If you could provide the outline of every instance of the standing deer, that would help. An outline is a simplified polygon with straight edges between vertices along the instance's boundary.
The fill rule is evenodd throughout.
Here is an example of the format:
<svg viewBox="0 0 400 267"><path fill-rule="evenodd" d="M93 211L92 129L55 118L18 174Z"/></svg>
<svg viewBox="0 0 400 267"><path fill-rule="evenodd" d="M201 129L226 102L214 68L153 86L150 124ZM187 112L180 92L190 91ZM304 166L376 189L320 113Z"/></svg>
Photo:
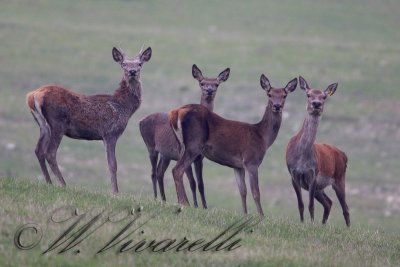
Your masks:
<svg viewBox="0 0 400 267"><path fill-rule="evenodd" d="M157 180L162 200L166 200L164 189L164 174L171 160L178 160L180 150L180 146L176 138L169 122L168 113L155 113L148 116L140 121L140 131L143 139L147 147L152 168L151 172L151 176L155 198L157 198ZM198 81L202 93L200 103L208 109L212 111L217 90L221 82L225 82L229 77L230 69L228 68L221 72L217 78L211 78L203 77L202 73L195 63L192 67L192 75ZM202 156L195 161L195 170L198 183L198 187L201 197L203 208L207 208L204 192L204 188L202 176ZM189 166L185 171L189 181L193 197L194 206L197 207L196 186L191 166ZM158 157L160 153L160 159L157 165Z"/></svg>
<svg viewBox="0 0 400 267"><path fill-rule="evenodd" d="M325 101L328 96L332 96L336 90L338 84L336 83L330 85L323 91L316 89L311 89L303 77L299 77L300 86L307 94L307 114L302 127L298 133L292 137L288 144L286 154L287 167L292 178L292 184L297 196L299 213L301 221L303 221L304 206L301 193L301 187L309 191L309 210L312 223L314 220L314 198L324 206L324 211L322 223L326 224L332 204L331 199L325 194L324 189L331 184L343 209L343 213L347 226L350 226L349 210L345 198L345 175L347 164L347 158L344 152L332 145L328 144L319 144L315 143L316 135L319 122L322 114Z"/></svg>
<svg viewBox="0 0 400 267"><path fill-rule="evenodd" d="M203 155L207 158L217 163L234 169L235 176L241 197L243 212L247 214L246 196L247 192L245 180L245 171L247 171L249 176L251 191L259 214L263 217L263 212L260 201L260 195L258 181L258 169L262 161L267 150L275 140L279 131L282 119L282 112L286 97L289 93L294 91L297 85L297 78L290 81L285 88L272 88L269 81L263 73L260 79L261 87L266 91L268 98L265 111L262 120L256 124L252 124L224 119L201 105L187 105L171 111L169 115L172 126L182 148L182 155L173 169L173 173L177 194L179 204L188 204L187 198L183 185L182 177L184 172L199 155Z"/></svg>
<svg viewBox="0 0 400 267"><path fill-rule="evenodd" d="M35 151L47 183L52 184L46 165L46 160L62 186L65 186L65 181L59 169L56 158L57 150L64 135L74 139L87 140L103 140L105 145L109 170L111 175L112 193L118 194L117 175L117 163L115 155L115 148L118 139L124 131L131 116L139 107L141 102L141 89L140 72L143 63L147 62L151 57L152 51L150 47L139 53L136 57L129 59L121 51L114 47L112 51L113 59L120 64L123 70L123 76L118 89L111 95L85 95L76 93L56 85L49 85L41 87L27 94L27 104L40 128L40 136Z"/></svg>

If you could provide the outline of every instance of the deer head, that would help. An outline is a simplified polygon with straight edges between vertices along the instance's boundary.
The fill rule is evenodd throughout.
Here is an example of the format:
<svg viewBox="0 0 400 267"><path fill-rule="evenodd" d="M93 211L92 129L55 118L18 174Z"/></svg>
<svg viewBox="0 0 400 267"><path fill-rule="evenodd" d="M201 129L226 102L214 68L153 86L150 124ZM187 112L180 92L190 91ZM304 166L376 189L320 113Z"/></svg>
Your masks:
<svg viewBox="0 0 400 267"><path fill-rule="evenodd" d="M124 53L120 50L114 47L112 50L113 59L118 63L119 63L124 71L124 77L127 82L131 79L136 79L136 80L140 78L140 71L144 62L146 62L150 60L152 54L152 50L150 46L145 50L143 51L141 50L138 55L133 58L127 58Z"/></svg>
<svg viewBox="0 0 400 267"><path fill-rule="evenodd" d="M289 93L294 91L296 89L297 85L297 78L295 78L288 82L288 84L283 88L272 88L268 79L263 73L260 78L260 83L262 88L266 91L268 98L268 106L271 106L274 113L281 113L283 109L286 98Z"/></svg>
<svg viewBox="0 0 400 267"><path fill-rule="evenodd" d="M328 97L333 95L337 89L338 83L335 83L328 86L324 91L317 89L311 89L305 79L301 76L299 78L300 84L300 88L306 92L307 96L307 110L310 115L319 116L322 114L324 105L325 102Z"/></svg>
<svg viewBox="0 0 400 267"><path fill-rule="evenodd" d="M198 80L200 88L201 88L203 97L208 101L212 101L216 95L217 89L221 82L224 82L229 78L230 70L231 69L227 68L219 74L217 78L211 78L203 77L201 70L194 64L192 67L192 74L195 79Z"/></svg>

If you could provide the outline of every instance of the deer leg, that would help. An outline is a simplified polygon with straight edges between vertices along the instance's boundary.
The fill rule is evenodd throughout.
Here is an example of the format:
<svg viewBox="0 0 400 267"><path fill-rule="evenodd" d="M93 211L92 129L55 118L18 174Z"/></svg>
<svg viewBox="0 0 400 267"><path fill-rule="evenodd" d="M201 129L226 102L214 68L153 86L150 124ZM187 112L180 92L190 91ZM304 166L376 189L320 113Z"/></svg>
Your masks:
<svg viewBox="0 0 400 267"><path fill-rule="evenodd" d="M188 178L190 186L192 192L194 207L198 207L196 192L196 183L193 174L191 166L189 166L185 171L186 174Z"/></svg>
<svg viewBox="0 0 400 267"><path fill-rule="evenodd" d="M46 151L47 151L50 140L50 136L51 132L49 126L47 125L42 125L44 126L40 126L40 135L35 151L35 153L37 157L40 164L41 169L45 179L48 184L52 184L49 173L46 166Z"/></svg>
<svg viewBox="0 0 400 267"><path fill-rule="evenodd" d="M149 157L151 164L152 169L151 170L151 178L153 187L154 197L156 200L157 198L157 166L158 156L158 152L154 150L150 151L149 149Z"/></svg>
<svg viewBox="0 0 400 267"><path fill-rule="evenodd" d="M247 214L247 207L246 200L247 190L245 180L245 173L244 169L238 168L234 168L234 171L236 180L239 190L241 197L243 213L246 214Z"/></svg>
<svg viewBox="0 0 400 267"><path fill-rule="evenodd" d="M249 174L249 178L251 190L257 209L259 215L264 217L264 214L261 206L260 199L260 195L258 179L258 168L257 166L253 166L249 168L247 168L247 170Z"/></svg>
<svg viewBox="0 0 400 267"><path fill-rule="evenodd" d="M203 156L199 156L195 161L194 163L196 176L198 185L198 189L200 193L201 197L202 204L204 209L207 209L207 206L205 196L203 180L202 172L203 166Z"/></svg>
<svg viewBox="0 0 400 267"><path fill-rule="evenodd" d="M46 154L46 159L50 166L52 171L56 175L59 180L60 184L64 187L66 184L64 179L59 169L56 157L57 155L57 151L63 136L63 135L64 134L53 131L50 140L48 148Z"/></svg>
<svg viewBox="0 0 400 267"><path fill-rule="evenodd" d="M324 208L324 212L323 217L322 224L324 224L326 223L329 216L332 203L328 196L322 190L315 192L315 198L316 198L318 202L320 202Z"/></svg>
<svg viewBox="0 0 400 267"><path fill-rule="evenodd" d="M183 179L183 174L186 169L192 164L194 160L199 154L199 153L192 152L188 149L186 149L179 160L175 166L172 170L173 175L176 188L177 196L179 205L180 204L189 205L188 199L184 188Z"/></svg>
<svg viewBox="0 0 400 267"><path fill-rule="evenodd" d="M104 139L106 150L108 164L109 170L111 177L112 191L114 195L118 194L119 190L118 189L116 172L117 174L117 163L115 155L115 150L117 139L115 138L107 138L109 139Z"/></svg>
<svg viewBox="0 0 400 267"><path fill-rule="evenodd" d="M312 181L310 185L309 186L309 211L312 224L314 221L314 201L316 189L316 184L315 177L314 177L310 180Z"/></svg>
<svg viewBox="0 0 400 267"><path fill-rule="evenodd" d="M327 218L328 220L329 215L332 205L333 204L331 199L328 197L324 191L322 191L323 195L329 206L329 212Z"/></svg>
<svg viewBox="0 0 400 267"><path fill-rule="evenodd" d="M159 187L161 198L164 201L166 201L166 199L164 187L164 178L165 172L168 167L170 163L170 160L166 158L162 155L160 155L160 160L158 164L157 169L156 175Z"/></svg>
<svg viewBox="0 0 400 267"><path fill-rule="evenodd" d="M301 222L304 222L304 205L301 192L301 188L299 184L296 182L295 181L293 177L292 179L292 183L294 190L295 190L298 202L298 206L300 217Z"/></svg>
<svg viewBox="0 0 400 267"><path fill-rule="evenodd" d="M350 225L350 220L349 209L346 202L345 195L345 188L344 179L342 179L343 182L338 183L340 184L333 184L333 188L335 191L342 208L343 212L343 215L347 226L349 227Z"/></svg>
<svg viewBox="0 0 400 267"><path fill-rule="evenodd" d="M327 196L329 195L325 195L327 194L322 190L323 195L325 199L328 203L331 208L333 203L332 200Z"/></svg>

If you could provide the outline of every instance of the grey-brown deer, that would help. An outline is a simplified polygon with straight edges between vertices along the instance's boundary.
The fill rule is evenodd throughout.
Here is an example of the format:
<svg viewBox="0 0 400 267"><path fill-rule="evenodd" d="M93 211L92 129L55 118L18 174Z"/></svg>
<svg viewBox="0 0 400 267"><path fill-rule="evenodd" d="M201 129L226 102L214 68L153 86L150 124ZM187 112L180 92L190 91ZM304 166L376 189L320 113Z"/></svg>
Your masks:
<svg viewBox="0 0 400 267"><path fill-rule="evenodd" d="M304 77L299 76L300 87L307 93L307 114L302 127L298 133L292 137L288 144L286 154L287 167L292 178L292 184L296 194L298 202L298 207L301 221L303 222L304 205L302 200L301 187L309 191L309 211L312 223L314 220L314 198L324 206L324 211L322 223L326 224L332 204L331 199L325 194L324 189L331 184L335 192L342 207L343 213L347 226L350 226L350 217L348 208L345 197L345 176L347 165L347 158L346 154L333 145L327 144L319 144L315 143L317 130L326 99L334 94L337 88L337 83L329 85L324 91L310 88Z"/></svg>
<svg viewBox="0 0 400 267"><path fill-rule="evenodd" d="M166 201L164 186L164 174L169 165L171 160L178 160L180 151L180 146L176 138L169 122L168 113L155 113L148 116L140 121L140 131L143 139L147 147L151 164L151 176L155 198L157 198L157 181L162 200ZM199 83L201 91L201 99L200 103L208 109L212 111L214 106L214 100L219 86L221 82L225 82L229 77L230 69L228 68L223 71L215 78L210 78L204 77L200 69L194 64L192 67L192 75ZM202 159L201 155L194 163L198 187L200 194L203 208L207 208L204 191L204 187L202 175ZM196 184L191 166L184 170L188 178L192 193L194 206L197 207Z"/></svg>
<svg viewBox="0 0 400 267"><path fill-rule="evenodd" d="M49 85L41 87L27 94L27 104L40 128L40 136L35 151L43 174L47 183L52 183L46 165L46 161L63 186L65 186L65 181L59 169L56 157L58 148L64 135L74 139L87 140L103 140L106 150L108 165L111 177L112 190L113 194L118 194L117 175L117 163L115 155L115 148L118 139L124 131L131 116L139 107L141 102L141 90L140 71L143 64L151 58L152 51L150 47L143 51L133 58L127 58L123 52L114 47L112 52L113 59L122 67L123 75L119 88L115 90L114 95L85 95L77 93L56 85Z"/></svg>
<svg viewBox="0 0 400 267"><path fill-rule="evenodd" d="M235 176L241 197L243 213L247 214L246 196L247 192L245 180L245 171L247 171L249 176L251 190L259 215L263 216L263 212L260 201L260 196L258 180L258 169L263 160L267 150L275 140L279 131L282 119L282 113L286 97L289 93L294 91L297 85L297 78L293 79L283 88L272 88L269 81L263 73L260 79L261 87L266 91L268 98L266 102L266 108L262 119L259 123L253 124L224 119L201 105L187 105L171 111L169 115L172 126L182 148L182 155L173 169L173 175L177 193L178 203L183 204L188 204L187 198L184 188L182 179L183 173L199 155L203 155L207 158L217 163L234 169Z"/></svg>

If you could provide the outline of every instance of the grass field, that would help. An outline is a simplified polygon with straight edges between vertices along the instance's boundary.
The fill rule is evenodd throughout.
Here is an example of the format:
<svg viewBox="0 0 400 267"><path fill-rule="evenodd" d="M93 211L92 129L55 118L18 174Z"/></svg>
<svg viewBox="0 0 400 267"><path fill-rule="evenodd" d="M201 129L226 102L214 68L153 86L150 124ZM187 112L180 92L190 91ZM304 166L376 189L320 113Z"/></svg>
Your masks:
<svg viewBox="0 0 400 267"><path fill-rule="evenodd" d="M249 227L238 233L232 240L242 239L239 242L240 247L232 251L153 252L149 248L140 253L133 250L117 253L122 245L129 240L133 241L131 247L145 238L146 246L153 240L159 241L169 239L180 240L185 237L192 241L203 239L209 242L234 223L241 221L242 215L217 208L209 210L199 210L192 208L184 208L181 212L177 212L177 206L169 204L164 205L148 198L137 198L124 194L115 199L97 191L78 188L61 189L38 182L32 182L25 180L0 179L0 189L2 204L1 214L3 230L0 239L1 246L7 248L0 251L0 266L97 266L188 266L367 266L398 266L400 262L400 243L398 237L389 235L380 230L366 230L357 225L349 229L344 226L301 224L287 218L267 218L259 224L251 221L255 226ZM111 221L101 225L103 218L92 225L82 236L82 242L64 253L57 253L68 244L66 243L42 255L78 217L73 217L68 221L57 223L50 221L50 216L55 222L70 218L73 208L77 209L77 216L87 215L73 229L72 233L82 227L102 211L108 216L111 210ZM125 219L125 212L142 206L141 215L129 230L138 229L116 246L96 255L129 221L129 217ZM31 231L25 231L19 239L24 246L37 240L41 242L30 250L19 250L15 247L10 249L10 239L14 239L16 229L15 222L22 219L27 223L33 224L42 234L35 234Z"/></svg>
<svg viewBox="0 0 400 267"><path fill-rule="evenodd" d="M260 227L260 236L246 236L244 249L232 254L194 255L194 265L221 265L223 260L229 259L228 265L269 262L273 265L399 265L400 207L399 155L400 147L400 31L400 2L393 0L314 1L310 0L255 1L83 1L18 0L0 2L0 177L16 178L1 180L0 208L8 217L0 216L1 234L1 252L9 266L13 257L23 266L32 257L41 262L38 252L22 253L13 247L11 233L21 224L30 220L46 219L49 210L65 203L76 204L84 208L105 206L113 208L135 201L143 202L154 211L161 207L172 210L177 197L169 167L165 178L168 206L151 200L150 164L145 146L138 131L138 121L146 115L201 100L197 83L191 76L191 65L196 62L206 76L215 76L226 67L232 68L229 80L220 86L215 102L215 112L227 118L251 122L260 120L267 100L259 84L260 73L266 73L274 86L283 86L292 78L302 75L313 86L323 88L334 82L339 82L338 90L326 105L317 140L335 144L347 153L349 160L347 175L347 195L353 227L346 230L340 206L332 189L326 190L334 202L328 226L321 228L322 208L317 204L316 217L318 224L311 226L306 212L307 224L299 224L296 199L284 161L284 151L289 138L298 130L305 116L305 95L299 88L286 100L284 119L277 139L268 152L260 169L260 185L262 204L268 218ZM104 149L101 142L84 142L64 138L58 153L58 160L68 186L74 189L63 190L46 186L34 153L39 131L25 104L25 93L45 84L56 83L85 94L110 93L118 86L122 73L119 66L112 59L111 50L114 45L120 47L129 55L136 54L142 46L152 46L153 58L142 68L143 100L141 107L132 117L117 146L118 182L123 196L112 198ZM208 228L222 230L218 222L207 221L219 216L224 227L241 214L240 198L232 170L206 160L204 170L206 197L210 207L208 211L189 209L182 216L186 228L195 223L201 237ZM49 256L52 261L67 265L104 260L105 265L129 262L129 258L109 257L91 259L83 254L78 257ZM150 263L176 266L178 262L189 256L155 256L151 255ZM253 199L248 193L250 212L255 212ZM170 227L171 236L179 236L176 225ZM172 225L175 219L167 216L167 223ZM360 261L355 260L355 255L362 255ZM143 264L146 257L138 256ZM196 237L195 231L187 230Z"/></svg>

